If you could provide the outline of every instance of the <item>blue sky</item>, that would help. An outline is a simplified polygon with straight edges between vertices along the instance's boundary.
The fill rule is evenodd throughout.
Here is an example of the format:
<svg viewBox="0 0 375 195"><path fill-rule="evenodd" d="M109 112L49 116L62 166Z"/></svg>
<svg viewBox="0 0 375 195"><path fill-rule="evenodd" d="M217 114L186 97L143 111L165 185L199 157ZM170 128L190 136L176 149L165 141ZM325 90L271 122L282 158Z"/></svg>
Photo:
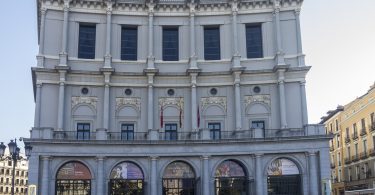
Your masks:
<svg viewBox="0 0 375 195"><path fill-rule="evenodd" d="M305 0L301 13L303 48L306 55L306 63L312 67L307 77L307 97L310 123L318 123L320 117L324 115L328 110L333 109L339 104L345 105L355 98L364 94L375 81L375 61L373 57L375 53L375 13L373 9L375 5L375 0ZM13 0L3 2L0 14L0 62L2 70L0 72L0 88L2 92L0 96L0 142L8 143L11 138L18 137L29 137L29 131L33 125L34 113L34 103L30 68L36 65L36 56L38 52L36 11L35 0Z"/></svg>

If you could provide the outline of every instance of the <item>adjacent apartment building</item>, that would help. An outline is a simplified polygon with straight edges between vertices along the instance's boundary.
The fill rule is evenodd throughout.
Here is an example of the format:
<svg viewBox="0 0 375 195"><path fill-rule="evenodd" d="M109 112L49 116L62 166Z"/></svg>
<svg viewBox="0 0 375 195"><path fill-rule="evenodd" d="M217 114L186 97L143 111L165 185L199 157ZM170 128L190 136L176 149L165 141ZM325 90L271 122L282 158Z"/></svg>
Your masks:
<svg viewBox="0 0 375 195"><path fill-rule="evenodd" d="M325 125L327 133L335 135L330 142L331 169L332 185L333 194L336 195L344 194L345 191L371 189L375 188L375 115L375 85L372 85L367 93L356 99L344 106L340 106L335 110L329 111L327 116L323 117L321 123Z"/></svg>
<svg viewBox="0 0 375 195"><path fill-rule="evenodd" d="M323 124L308 124L305 84L305 78L311 66L306 66L302 49L300 24L301 0L37 0L38 17L39 51L36 65L32 70L35 99L35 123L29 139L24 139L25 143L33 147L30 159L29 184L41 195L85 194L204 195L266 194L315 195L330 192L329 145L330 135L326 135Z"/></svg>
<svg viewBox="0 0 375 195"><path fill-rule="evenodd" d="M15 183L14 194L17 195L23 195L27 194L28 178L28 161L23 159L18 161L16 166L15 169ZM13 161L4 160L0 162L0 194L3 195L10 195L11 193L12 183L12 179Z"/></svg>

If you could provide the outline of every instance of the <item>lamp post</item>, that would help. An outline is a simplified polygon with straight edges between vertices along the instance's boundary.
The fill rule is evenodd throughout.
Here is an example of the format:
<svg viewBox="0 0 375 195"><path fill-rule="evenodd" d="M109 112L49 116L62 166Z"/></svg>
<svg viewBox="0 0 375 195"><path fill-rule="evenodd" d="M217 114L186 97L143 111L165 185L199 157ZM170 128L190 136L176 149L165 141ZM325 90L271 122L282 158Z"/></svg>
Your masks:
<svg viewBox="0 0 375 195"><path fill-rule="evenodd" d="M11 194L14 195L14 190L15 172L15 168L17 164L17 161L22 159L22 157L20 157L20 149L17 145L16 139L13 140L15 141L11 140L8 144L8 146L10 155L4 157L4 155L6 147L2 141L0 144L0 160L12 160L13 169L12 170L12 183ZM27 157L29 157L31 152L32 147L30 145L26 145L25 148L25 152Z"/></svg>

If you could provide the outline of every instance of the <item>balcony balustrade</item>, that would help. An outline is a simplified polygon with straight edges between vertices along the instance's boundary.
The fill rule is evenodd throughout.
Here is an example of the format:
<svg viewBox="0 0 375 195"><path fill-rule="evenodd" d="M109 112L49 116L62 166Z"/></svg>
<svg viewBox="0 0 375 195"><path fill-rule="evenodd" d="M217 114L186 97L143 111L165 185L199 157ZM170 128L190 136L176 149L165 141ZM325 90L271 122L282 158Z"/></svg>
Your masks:
<svg viewBox="0 0 375 195"><path fill-rule="evenodd" d="M358 134L357 133L353 133L352 136L353 141L354 140L358 139Z"/></svg>
<svg viewBox="0 0 375 195"><path fill-rule="evenodd" d="M367 135L366 129L362 129L360 135L362 136Z"/></svg>
<svg viewBox="0 0 375 195"><path fill-rule="evenodd" d="M335 163L331 163L330 165L331 169L334 169L335 167Z"/></svg>
<svg viewBox="0 0 375 195"><path fill-rule="evenodd" d="M372 132L373 131L375 131L375 122L369 126L369 130Z"/></svg>
<svg viewBox="0 0 375 195"><path fill-rule="evenodd" d="M353 155L355 156L352 156L351 160L352 158L352 162L356 162L359 161L359 156L357 155Z"/></svg>
<svg viewBox="0 0 375 195"><path fill-rule="evenodd" d="M345 143L349 143L350 141L350 137L348 135L345 139Z"/></svg>
<svg viewBox="0 0 375 195"><path fill-rule="evenodd" d="M182 131L170 132L166 132L163 130L150 130L147 132L124 132L102 129L96 129L96 131L58 131L51 128L33 128L31 131L31 139L52 140L78 140L82 141L95 140L107 140L130 141L163 140L180 140L184 141L191 140L241 140L246 139L254 140L269 139L273 140L313 136L326 136L323 126L319 125L310 125L305 128L287 129L253 129L237 131L220 131L215 133L215 135L210 135L213 133L208 129L201 129L195 132L191 131L181 132Z"/></svg>
<svg viewBox="0 0 375 195"><path fill-rule="evenodd" d="M375 149L371 148L369 151L369 155L371 156L375 156Z"/></svg>
<svg viewBox="0 0 375 195"><path fill-rule="evenodd" d="M350 157L346 158L345 159L345 164L350 164L351 162L351 161Z"/></svg>
<svg viewBox="0 0 375 195"><path fill-rule="evenodd" d="M368 156L367 152L364 152L360 153L360 159L363 159L361 160L368 158Z"/></svg>

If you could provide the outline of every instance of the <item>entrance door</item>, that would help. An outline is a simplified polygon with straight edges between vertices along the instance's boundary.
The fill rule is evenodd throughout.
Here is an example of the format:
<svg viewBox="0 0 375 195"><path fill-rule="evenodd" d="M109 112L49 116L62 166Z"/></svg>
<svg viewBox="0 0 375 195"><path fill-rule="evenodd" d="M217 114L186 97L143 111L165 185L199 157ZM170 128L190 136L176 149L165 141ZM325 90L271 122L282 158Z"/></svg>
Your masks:
<svg viewBox="0 0 375 195"><path fill-rule="evenodd" d="M300 179L300 175L286 175L282 176L268 176L268 195L301 195Z"/></svg>
<svg viewBox="0 0 375 195"><path fill-rule="evenodd" d="M175 161L175 162L170 163L166 168L163 175L162 185L163 189L163 195L196 195L196 181L195 174L191 166L188 164L184 162L179 161Z"/></svg>

